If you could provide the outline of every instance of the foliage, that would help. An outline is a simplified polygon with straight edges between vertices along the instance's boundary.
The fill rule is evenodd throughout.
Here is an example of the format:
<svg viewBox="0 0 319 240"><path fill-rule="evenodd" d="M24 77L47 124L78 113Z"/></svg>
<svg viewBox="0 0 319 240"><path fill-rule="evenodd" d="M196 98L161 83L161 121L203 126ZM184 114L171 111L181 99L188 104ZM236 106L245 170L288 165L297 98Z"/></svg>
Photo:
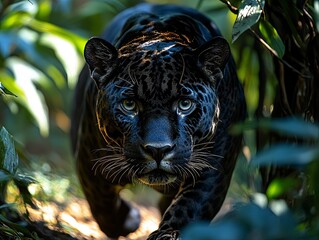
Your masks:
<svg viewBox="0 0 319 240"><path fill-rule="evenodd" d="M202 224L195 224L186 229L182 238L186 240L199 239L197 240L231 239L235 239L239 240L244 239L298 239L305 238L305 234L298 232L297 233L295 220L290 212L285 212L276 214L269 208L259 206L256 204L253 203L245 205L236 205L234 211L226 216L222 219L209 226Z"/></svg>
<svg viewBox="0 0 319 240"><path fill-rule="evenodd" d="M28 185L35 182L35 180L27 176L22 175L16 172L17 170L19 159L17 152L15 150L14 141L11 135L2 127L0 131L0 193L1 191L0 200L0 227L1 231L7 236L17 236L15 237L23 236L27 236L31 237L32 233L23 226L18 224L11 221L5 217L8 212L9 205L5 203L5 195L8 183L12 181L19 190L22 198L24 202L33 206L32 197L28 190Z"/></svg>
<svg viewBox="0 0 319 240"><path fill-rule="evenodd" d="M9 128L19 142L15 148L14 141L3 127L1 131L0 155L0 206L0 239L14 237L18 239L25 238L38 239L37 235L42 236L38 231L34 232L27 230L32 228L28 221L19 217L15 209L17 206L5 203L9 198L16 203L13 196L6 196L7 189L14 186L19 193L21 201L34 207L32 198L36 196L42 199L51 199L57 201L65 201L66 191L70 191L70 181L74 181L75 176L62 177L55 174L52 166L58 165L60 169L66 169L64 174L71 173L65 168L73 168L68 147L68 130L69 122L67 114L70 100L70 92L74 85L78 73L83 64L82 51L86 40L95 32L100 32L106 22L118 11L122 10L126 6L116 1L102 3L98 1L94 1L78 6L76 13L72 14L73 1L59 1L41 0L37 1L17 0L8 0L0 2L0 126L4 125ZM32 175L41 183L40 187L33 178L29 177L30 173L24 174L30 167L36 169ZM33 151L35 149L38 156L30 155L27 151ZM101 23L85 25L92 21L96 22L99 17ZM78 195L79 189L71 190ZM47 137L51 128L50 138ZM54 150L47 147L52 145ZM64 163L62 158L66 158Z"/></svg>
<svg viewBox="0 0 319 240"><path fill-rule="evenodd" d="M233 42L237 40L239 36L251 27L256 23L257 23L260 18L262 12L265 4L264 0L258 1L260 0L245 0L243 1L242 1L239 7L237 17L233 27L233 31L232 36Z"/></svg>
<svg viewBox="0 0 319 240"><path fill-rule="evenodd" d="M235 211L209 226L197 225L185 230L185 239L191 239L192 234L203 239L277 239L310 238L319 234L319 190L317 185L319 173L319 95L317 91L319 75L319 4L318 0L301 1L291 0L249 0L215 1L211 0L185 1L176 0L173 2L197 8L215 20L228 40L233 43L232 49L238 68L238 74L243 83L248 107L248 121L234 126L231 130L233 134L244 132L245 138L246 159L249 163L248 177L254 180L253 169L260 168L262 183L254 185L241 182L239 188L245 190L252 200L248 201L241 195L240 201L246 202L234 207ZM29 192L30 184L36 181L25 173L26 166L33 168L35 178L42 183L42 187L49 196L55 196L54 192L80 191L69 187L77 185L73 177L57 177L60 181L53 179L56 174L69 174L74 172L68 145L69 113L72 92L79 71L83 64L82 51L84 44L89 37L100 34L105 25L116 13L140 1L118 0L96 0L92 1L60 0L4 0L0 4L0 125L6 126L0 130L0 232L19 238L23 235L33 239L38 239L37 234L10 220L8 211L14 207L6 203L5 193L9 184L16 185L25 204L32 204L32 196ZM60 197L51 197L56 201L62 201ZM54 186L63 186L61 191ZM13 134L15 141L6 129Z"/></svg>
<svg viewBox="0 0 319 240"><path fill-rule="evenodd" d="M49 123L47 106L42 94L38 89L38 85L44 89L47 84L59 86L63 86L67 79L67 74L66 70L57 54L55 47L50 42L55 36L71 41L80 54L85 42L84 39L62 28L42 20L45 17L42 10L52 7L48 1L31 2L27 1L4 1L1 8L0 40L1 38L0 51L1 56L0 63L1 70L0 73L2 85L11 90L20 97L9 100L15 102L28 110L39 127L41 134L48 135L49 127ZM43 81L39 81L39 75L43 76Z"/></svg>
<svg viewBox="0 0 319 240"><path fill-rule="evenodd" d="M213 239L315 239L319 234L319 189L317 185L318 181L319 158L318 93L319 60L318 55L318 1L275 1L243 0L237 8L227 2L229 9L237 15L234 25L232 39L243 49L238 58L242 60L243 64L239 63L239 74L244 81L250 120L235 126L230 131L234 134L245 132L247 137L254 133L255 141L248 137L247 147L252 153L257 152L256 156L247 159L250 163L250 168L259 167L262 178L262 184L259 188L264 194L258 196L265 200L256 203L256 193L250 196L254 199L239 206L235 205L234 210L225 216L208 226L196 224L185 229L184 234L185 239ZM243 65L248 66L250 61L250 68L256 67L257 71L249 75ZM252 86L256 87L253 92L258 92L258 96L251 97ZM247 59L246 47L253 51ZM247 30L252 34L247 36ZM279 82L274 84L274 78ZM271 55L264 51L265 48Z"/></svg>
<svg viewBox="0 0 319 240"><path fill-rule="evenodd" d="M310 140L301 145L277 144L272 146L257 154L251 161L251 165L266 166L270 166L274 164L278 166L292 166L298 170L297 179L291 177L279 178L273 179L266 191L265 195L259 194L252 196L252 200L248 202L235 205L234 210L224 216L220 219L214 222L209 226L202 224L194 224L185 229L183 239L201 239L308 239L315 239L319 234L318 224L319 222L319 189L317 185L319 170L319 134L315 135L307 130L312 129L314 133L319 133L319 126L291 118L292 119L276 120L272 121L264 120L240 124L234 128L244 130L258 126L268 130L274 130L292 136L297 136L304 139ZM294 200L293 208L289 208L289 203L282 199ZM303 179L307 173L307 180Z"/></svg>

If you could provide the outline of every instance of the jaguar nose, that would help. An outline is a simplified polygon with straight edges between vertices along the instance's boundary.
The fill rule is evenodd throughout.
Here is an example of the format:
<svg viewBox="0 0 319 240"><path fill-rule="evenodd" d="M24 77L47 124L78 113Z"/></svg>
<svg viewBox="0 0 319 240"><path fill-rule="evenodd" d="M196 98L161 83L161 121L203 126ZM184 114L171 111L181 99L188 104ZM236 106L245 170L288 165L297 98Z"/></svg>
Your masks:
<svg viewBox="0 0 319 240"><path fill-rule="evenodd" d="M168 144L169 145L145 144L147 145L142 145L142 150L143 148L144 152L150 156L158 163L168 154L175 148L175 144L172 145Z"/></svg>

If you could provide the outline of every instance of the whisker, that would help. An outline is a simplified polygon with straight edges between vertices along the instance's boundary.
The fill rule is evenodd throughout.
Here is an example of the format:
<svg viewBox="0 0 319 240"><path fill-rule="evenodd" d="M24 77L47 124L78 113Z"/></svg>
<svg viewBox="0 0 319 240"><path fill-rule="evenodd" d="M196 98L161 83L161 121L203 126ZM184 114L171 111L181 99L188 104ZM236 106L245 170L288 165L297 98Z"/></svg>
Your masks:
<svg viewBox="0 0 319 240"><path fill-rule="evenodd" d="M216 142L210 142L204 141L206 142L201 142L194 144L194 147L205 145L205 146L210 144L214 144Z"/></svg>
<svg viewBox="0 0 319 240"><path fill-rule="evenodd" d="M193 156L206 157L215 157L221 159L225 157L221 155L214 154L203 152L193 152Z"/></svg>
<svg viewBox="0 0 319 240"><path fill-rule="evenodd" d="M103 151L107 151L118 152L122 152L123 150L123 148L122 147L114 146L108 146L106 147L101 148L97 149L95 149L94 148L93 153L95 153Z"/></svg>
<svg viewBox="0 0 319 240"><path fill-rule="evenodd" d="M194 174L191 170L191 168L185 168L187 172L188 171L189 172L191 177L192 177L193 183L192 187L193 186L194 188L196 180L196 176Z"/></svg>
<svg viewBox="0 0 319 240"><path fill-rule="evenodd" d="M122 167L118 173L118 175L117 173L114 177L115 180L116 178L121 172L122 170L122 172L121 176L120 176L118 181L116 182L121 182L121 180L125 173L128 172L128 171L130 167L128 165L124 165L124 167Z"/></svg>

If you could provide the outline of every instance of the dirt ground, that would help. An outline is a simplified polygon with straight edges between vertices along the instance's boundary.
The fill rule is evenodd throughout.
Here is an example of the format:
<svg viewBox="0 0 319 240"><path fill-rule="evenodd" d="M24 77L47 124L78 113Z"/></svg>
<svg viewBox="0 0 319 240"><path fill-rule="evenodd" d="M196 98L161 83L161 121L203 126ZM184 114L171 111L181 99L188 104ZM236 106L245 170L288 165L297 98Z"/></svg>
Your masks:
<svg viewBox="0 0 319 240"><path fill-rule="evenodd" d="M38 209L28 208L31 220L39 223L44 223L50 230L67 233L70 237L66 235L62 238L64 239L99 240L106 239L105 235L100 230L97 224L94 220L90 212L87 202L83 199L76 199L63 207L51 202L45 203L37 202ZM156 230L160 220L160 213L156 208L137 205L137 206L140 211L142 223L136 232L132 233L126 237L119 238L119 240L123 240L127 239L134 240L141 240L146 239L149 234L153 231ZM43 228L44 235L50 235L51 233L41 224L36 227Z"/></svg>
<svg viewBox="0 0 319 240"><path fill-rule="evenodd" d="M52 239L64 239L99 240L106 239L105 235L100 230L97 224L94 220L91 214L86 200L74 198L71 202L63 207L51 202L45 203L41 202L37 202L38 210L28 208L31 220L38 223L37 228L42 228L43 235L52 236ZM160 213L155 207L147 207L134 204L140 210L142 223L136 232L132 233L126 237L119 238L119 240L144 240L152 231L156 230L160 221ZM217 218L229 210L231 205L227 199L226 200ZM61 235L56 236L57 233L61 233Z"/></svg>

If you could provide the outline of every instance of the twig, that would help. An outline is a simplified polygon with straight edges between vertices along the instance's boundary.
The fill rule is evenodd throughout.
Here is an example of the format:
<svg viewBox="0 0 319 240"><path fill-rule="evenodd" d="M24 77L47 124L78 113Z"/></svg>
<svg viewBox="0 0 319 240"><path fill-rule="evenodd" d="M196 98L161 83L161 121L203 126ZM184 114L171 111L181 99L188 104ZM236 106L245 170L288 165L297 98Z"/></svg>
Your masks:
<svg viewBox="0 0 319 240"><path fill-rule="evenodd" d="M305 75L299 71L291 65L286 61L279 57L276 51L271 48L254 30L250 28L250 30L253 34L264 46L265 47L269 50L271 54L275 56L278 60L288 67L294 72L298 74L302 77L307 79L311 79L312 77L308 75Z"/></svg>
<svg viewBox="0 0 319 240"><path fill-rule="evenodd" d="M233 6L228 0L219 0L222 2L227 5L227 6L231 12L237 15L239 11L237 7Z"/></svg>
<svg viewBox="0 0 319 240"><path fill-rule="evenodd" d="M284 73L283 62L279 63L279 83L282 96L282 102L285 108L289 115L293 115L293 112L290 106L287 95L285 83L285 78Z"/></svg>

